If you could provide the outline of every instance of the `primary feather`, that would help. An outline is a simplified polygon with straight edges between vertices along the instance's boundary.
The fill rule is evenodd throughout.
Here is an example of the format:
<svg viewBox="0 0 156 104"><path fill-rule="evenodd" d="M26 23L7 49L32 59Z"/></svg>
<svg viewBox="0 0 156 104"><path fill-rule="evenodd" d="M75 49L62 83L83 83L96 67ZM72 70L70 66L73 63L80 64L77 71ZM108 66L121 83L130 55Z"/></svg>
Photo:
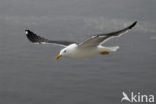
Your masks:
<svg viewBox="0 0 156 104"><path fill-rule="evenodd" d="M67 46L74 43L76 42L66 41L58 40L60 41L56 40L52 40L46 39L42 37L37 35L31 31L29 30L25 30L26 35L29 40L33 43L37 43L42 44L48 43L57 44L63 46Z"/></svg>

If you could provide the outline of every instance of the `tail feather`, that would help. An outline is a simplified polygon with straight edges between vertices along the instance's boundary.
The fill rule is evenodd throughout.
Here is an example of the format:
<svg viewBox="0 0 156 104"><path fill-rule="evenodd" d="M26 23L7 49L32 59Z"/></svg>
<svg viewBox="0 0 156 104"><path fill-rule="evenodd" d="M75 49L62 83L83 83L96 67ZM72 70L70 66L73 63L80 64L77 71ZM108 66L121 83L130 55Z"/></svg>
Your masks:
<svg viewBox="0 0 156 104"><path fill-rule="evenodd" d="M106 51L110 52L114 52L118 50L119 48L119 46L107 47L99 46L100 53L101 52Z"/></svg>
<svg viewBox="0 0 156 104"><path fill-rule="evenodd" d="M110 50L115 52L116 51L119 49L119 46L116 46L112 47L107 47L111 49Z"/></svg>

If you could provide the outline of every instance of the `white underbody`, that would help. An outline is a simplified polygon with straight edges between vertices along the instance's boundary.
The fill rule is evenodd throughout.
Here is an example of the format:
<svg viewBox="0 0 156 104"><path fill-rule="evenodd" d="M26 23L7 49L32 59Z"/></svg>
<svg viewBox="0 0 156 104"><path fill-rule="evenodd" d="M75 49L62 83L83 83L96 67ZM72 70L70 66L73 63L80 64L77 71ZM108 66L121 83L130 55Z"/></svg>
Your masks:
<svg viewBox="0 0 156 104"><path fill-rule="evenodd" d="M94 56L101 53L101 52L108 51L106 52L111 52L116 51L119 47L118 46L112 47L104 47L100 45L96 47L91 47L83 48L79 48L77 44L73 44L69 46L64 49L68 50L68 53L62 56L64 56L70 58L82 58Z"/></svg>

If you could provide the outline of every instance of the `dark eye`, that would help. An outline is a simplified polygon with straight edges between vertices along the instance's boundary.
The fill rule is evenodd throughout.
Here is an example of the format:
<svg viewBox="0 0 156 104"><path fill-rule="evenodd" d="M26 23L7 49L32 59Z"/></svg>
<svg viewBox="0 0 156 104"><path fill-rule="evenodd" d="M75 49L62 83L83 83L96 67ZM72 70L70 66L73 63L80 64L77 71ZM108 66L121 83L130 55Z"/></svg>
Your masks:
<svg viewBox="0 0 156 104"><path fill-rule="evenodd" d="M64 50L64 53L66 53L66 50Z"/></svg>

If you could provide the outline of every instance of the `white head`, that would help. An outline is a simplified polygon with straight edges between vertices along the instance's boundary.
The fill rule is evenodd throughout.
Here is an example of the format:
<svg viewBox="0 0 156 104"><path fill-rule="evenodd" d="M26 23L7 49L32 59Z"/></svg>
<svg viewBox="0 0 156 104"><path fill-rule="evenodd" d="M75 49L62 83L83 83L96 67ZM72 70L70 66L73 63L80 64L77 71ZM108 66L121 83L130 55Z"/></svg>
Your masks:
<svg viewBox="0 0 156 104"><path fill-rule="evenodd" d="M67 57L71 55L73 51L74 48L78 46L76 44L72 44L64 48L60 51L59 55L56 56L56 59L58 59L62 57L63 56L67 56Z"/></svg>

